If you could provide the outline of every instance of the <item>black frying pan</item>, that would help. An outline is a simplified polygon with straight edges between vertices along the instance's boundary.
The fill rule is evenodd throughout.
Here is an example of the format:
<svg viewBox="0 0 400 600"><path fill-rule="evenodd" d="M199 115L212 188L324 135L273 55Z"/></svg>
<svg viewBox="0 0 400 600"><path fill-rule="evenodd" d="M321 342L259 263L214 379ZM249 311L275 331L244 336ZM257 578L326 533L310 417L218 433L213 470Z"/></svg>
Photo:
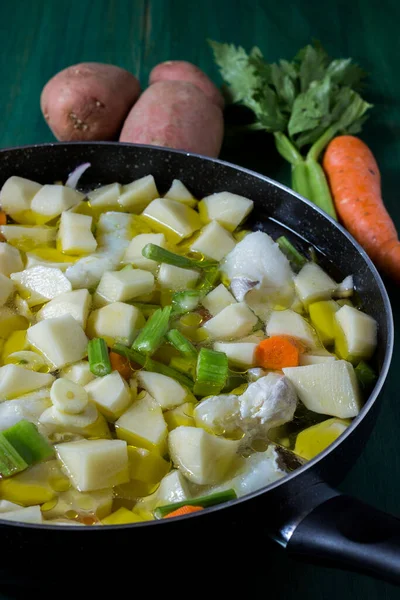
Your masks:
<svg viewBox="0 0 400 600"><path fill-rule="evenodd" d="M282 480L240 499L207 509L191 516L156 522L110 527L56 527L0 522L2 549L0 563L2 583L51 583L74 574L74 565L84 565L84 573L90 572L90 564L97 572L104 567L106 574L139 571L142 578L146 570L152 575L151 586L153 590L160 576L160 564L176 571L194 552L200 561L206 559L208 577L213 564L222 564L226 549L236 548L243 561L256 541L271 536L292 554L318 563L367 573L400 584L400 521L339 492L334 489L357 459L373 427L380 403L380 393L389 369L393 344L393 323L390 303L382 280L366 254L347 232L310 203L275 181L251 171L220 161L162 148L113 143L65 143L33 146L0 151L0 186L13 174L46 183L65 179L79 164L89 161L92 166L83 175L80 184L83 189L116 181L126 183L150 173L154 175L160 192L165 192L174 177L181 179L198 198L225 189L255 200L255 208L250 221L251 228L264 230L274 236L282 232L305 249L310 245L317 247L321 265L333 274L353 275L365 311L374 317L379 325L376 366L380 374L374 389L360 414L342 436L323 453ZM263 540L263 565L270 548Z"/></svg>

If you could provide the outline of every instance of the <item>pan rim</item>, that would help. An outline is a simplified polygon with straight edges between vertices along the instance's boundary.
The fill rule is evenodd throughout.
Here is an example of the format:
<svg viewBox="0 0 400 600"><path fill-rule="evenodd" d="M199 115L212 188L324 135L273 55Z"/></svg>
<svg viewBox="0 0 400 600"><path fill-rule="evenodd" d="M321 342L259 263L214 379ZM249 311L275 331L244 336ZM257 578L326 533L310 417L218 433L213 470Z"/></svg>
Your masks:
<svg viewBox="0 0 400 600"><path fill-rule="evenodd" d="M95 525L88 527L58 524L36 524L4 520L0 518L0 526L19 527L30 529L64 531L91 531L123 529L127 529L165 525L173 522L201 516L224 509L229 506L238 505L275 489L303 474L324 459L349 437L366 417L376 402L386 381L392 358L394 342L394 326L393 315L390 300L384 283L377 269L363 248L346 229L310 201L283 184L267 176L242 166L223 160L181 150L157 146L111 141L83 141L61 142L57 141L4 148L0 149L0 159L7 153L19 151L25 151L56 147L85 147L136 148L193 158L227 167L248 175L259 180L264 181L296 198L307 205L326 219L347 238L361 256L374 277L383 299L388 336L383 363L375 386L360 412L345 432L322 452L302 466L278 480L250 493L225 503L207 508L203 511L169 520L149 521L145 522L120 525L109 525L105 528L101 525Z"/></svg>

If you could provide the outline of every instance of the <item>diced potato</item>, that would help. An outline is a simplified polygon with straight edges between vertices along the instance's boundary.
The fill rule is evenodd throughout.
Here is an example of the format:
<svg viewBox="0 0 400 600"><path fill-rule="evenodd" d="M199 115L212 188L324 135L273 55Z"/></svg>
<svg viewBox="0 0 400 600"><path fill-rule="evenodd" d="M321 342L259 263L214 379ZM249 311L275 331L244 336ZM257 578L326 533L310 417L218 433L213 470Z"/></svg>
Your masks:
<svg viewBox="0 0 400 600"><path fill-rule="evenodd" d="M304 458L310 460L319 454L337 439L347 428L351 421L336 418L332 418L307 428L299 433L297 436L294 450L295 454Z"/></svg>
<svg viewBox="0 0 400 600"><path fill-rule="evenodd" d="M67 511L73 511L76 513L91 514L100 519L107 517L112 512L113 492L112 488L83 493L71 488L61 492L58 496L56 505L42 508L42 513L45 520L63 517ZM66 489L63 481L56 481L56 488ZM68 486L71 485L67 478Z"/></svg>
<svg viewBox="0 0 400 600"><path fill-rule="evenodd" d="M13 273L21 271L24 267L22 259L19 250L15 248L9 244L4 242L0 242L0 273L8 277Z"/></svg>
<svg viewBox="0 0 400 600"><path fill-rule="evenodd" d="M19 223L35 223L30 212L31 202L36 193L38 193L42 186L38 183L18 176L11 176L4 184L0 192L0 207L13 219Z"/></svg>
<svg viewBox="0 0 400 600"><path fill-rule="evenodd" d="M164 418L170 431L180 426L190 426L195 427L196 425L193 415L194 409L194 404L191 402L186 402L171 410L166 411L164 414Z"/></svg>
<svg viewBox="0 0 400 600"><path fill-rule="evenodd" d="M11 278L14 282L19 293L26 298L29 307L36 306L54 298L60 294L71 291L72 287L70 282L60 270L41 266L36 266L17 273L12 273Z"/></svg>
<svg viewBox="0 0 400 600"><path fill-rule="evenodd" d="M317 348L320 344L316 335L313 329L307 321L299 314L289 309L281 311L271 311L271 313L266 326L266 333L269 337L277 335L287 335L298 339L308 348Z"/></svg>
<svg viewBox="0 0 400 600"><path fill-rule="evenodd" d="M157 278L158 283L162 289L177 291L181 291L192 288L195 286L199 278L199 272L194 270L181 268L176 266L163 263L160 267Z"/></svg>
<svg viewBox="0 0 400 600"><path fill-rule="evenodd" d="M107 418L112 421L116 420L129 406L132 402L130 391L128 385L118 372L115 371L110 374L103 377L96 378L84 387L88 393L89 397L96 405L99 411Z"/></svg>
<svg viewBox="0 0 400 600"><path fill-rule="evenodd" d="M145 246L150 243L157 245L163 248L166 248L165 236L162 234L144 234L146 233L137 235L133 238L128 247L123 258L123 263L131 263L134 267L154 272L158 269L159 263L153 260L146 258L142 255L142 251Z"/></svg>
<svg viewBox="0 0 400 600"><path fill-rule="evenodd" d="M124 247L117 249L113 249L109 251L102 251L92 255L81 258L73 265L66 270L65 274L70 281L74 289L80 289L85 288L90 289L97 286L103 274L107 271L114 270L118 265L124 251Z"/></svg>
<svg viewBox="0 0 400 600"><path fill-rule="evenodd" d="M75 488L82 492L109 488L127 482L129 478L127 444L122 440L101 440L82 440L57 444L55 448L58 456L65 468L68 476Z"/></svg>
<svg viewBox="0 0 400 600"><path fill-rule="evenodd" d="M118 237L122 239L130 240L132 238L130 231L135 219L134 215L124 212L108 211L100 215L97 225L97 239L101 245L105 240L105 236L111 235L113 238Z"/></svg>
<svg viewBox="0 0 400 600"><path fill-rule="evenodd" d="M159 197L159 195L153 175L147 175L126 185L122 186L121 194L118 200L119 205L125 210L137 214L141 212L155 199Z"/></svg>
<svg viewBox="0 0 400 600"><path fill-rule="evenodd" d="M228 340L242 337L250 333L257 323L257 318L244 302L233 304L226 307L214 317L205 323L202 327L212 339L221 340Z"/></svg>
<svg viewBox="0 0 400 600"><path fill-rule="evenodd" d="M202 220L207 223L213 220L217 221L224 227L232 232L249 214L253 210L254 202L242 196L228 192L219 192L203 198L199 204L199 210Z"/></svg>
<svg viewBox="0 0 400 600"><path fill-rule="evenodd" d="M7 276L0 273L0 306L3 306L7 301L11 295L14 291L14 285L13 281L8 278Z"/></svg>
<svg viewBox="0 0 400 600"><path fill-rule="evenodd" d="M336 302L332 300L326 300L313 303L309 305L309 313L311 321L317 332L322 343L326 345L331 345L334 341L336 331L335 322L335 314L340 308Z"/></svg>
<svg viewBox="0 0 400 600"><path fill-rule="evenodd" d="M335 355L329 353L321 355L319 354L305 353L301 353L299 357L299 366L305 366L322 363L329 362L337 360Z"/></svg>
<svg viewBox="0 0 400 600"><path fill-rule="evenodd" d="M188 392L181 384L170 377L157 373L150 372L143 370L137 373L137 380L140 386L146 390L155 400L160 405L163 410L171 409L184 403L188 397Z"/></svg>
<svg viewBox="0 0 400 600"><path fill-rule="evenodd" d="M60 372L60 376L71 380L80 385L85 386L90 382L95 379L95 375L91 372L89 362L85 360L86 361L80 361L73 364L64 368Z"/></svg>
<svg viewBox="0 0 400 600"><path fill-rule="evenodd" d="M13 310L8 307L4 306L0 308L0 339L6 339L15 331L20 330L27 329L29 324L28 320L24 317L19 315Z"/></svg>
<svg viewBox="0 0 400 600"><path fill-rule="evenodd" d="M8 479L4 479L0 481L0 495L4 499L26 507L45 503L54 499L57 495L57 493L51 484L56 480L64 483L68 483L67 477L63 475L56 460L51 460L33 466L26 470Z"/></svg>
<svg viewBox="0 0 400 600"><path fill-rule="evenodd" d="M179 470L174 469L163 478L156 492L149 497L142 500L136 505L135 510L154 510L157 506L184 501L191 498L190 484L187 479L183 476Z"/></svg>
<svg viewBox="0 0 400 600"><path fill-rule="evenodd" d="M103 525L119 525L139 522L143 522L143 518L124 507L121 507L102 520Z"/></svg>
<svg viewBox="0 0 400 600"><path fill-rule="evenodd" d="M377 322L372 317L361 311L349 306L345 305L338 310L335 315L336 323L336 328L335 351L340 357L352 362L362 359L369 359L375 350L377 342Z"/></svg>
<svg viewBox="0 0 400 600"><path fill-rule="evenodd" d="M76 190L64 185L44 185L33 198L31 204L31 209L37 216L38 223L45 223L52 220L63 212L76 205L84 199L84 195Z"/></svg>
<svg viewBox="0 0 400 600"><path fill-rule="evenodd" d="M41 226L15 225L2 225L0 228L0 232L8 242L17 248L24 251L29 251L34 248L54 242L57 234L57 229L54 227L50 227L45 225Z"/></svg>
<svg viewBox="0 0 400 600"><path fill-rule="evenodd" d="M170 199L183 203L192 208L195 208L197 204L197 201L189 191L185 185L178 179L174 179L169 190L165 193L164 197Z"/></svg>
<svg viewBox="0 0 400 600"><path fill-rule="evenodd" d="M175 466L179 468L188 480L199 485L217 484L225 477L234 463L240 442L226 439L212 435L201 428L181 426L170 432L168 439L169 452Z"/></svg>
<svg viewBox="0 0 400 600"><path fill-rule="evenodd" d="M97 246L97 242L91 231L92 221L92 217L85 215L78 214L70 212L64 212L61 216L58 238L61 249L64 253L74 255L89 254L95 251Z"/></svg>
<svg viewBox="0 0 400 600"><path fill-rule="evenodd" d="M93 209L110 210L114 210L118 209L118 201L121 191L121 187L119 183L113 183L106 185L102 186L93 190L87 194L90 204Z"/></svg>
<svg viewBox="0 0 400 600"><path fill-rule="evenodd" d="M196 231L201 228L201 221L198 213L191 208L179 202L165 198L157 198L151 202L143 212L143 216L146 218L154 229L170 236L172 241L176 243L190 236Z"/></svg>
<svg viewBox="0 0 400 600"><path fill-rule="evenodd" d="M12 511L17 510L21 510L23 507L19 505L12 502L10 502L6 500L0 500L0 514L3 513Z"/></svg>
<svg viewBox="0 0 400 600"><path fill-rule="evenodd" d="M80 360L86 355L88 340L82 328L76 320L70 315L65 315L60 317L46 319L30 327L27 333L27 338L30 344L44 354L45 357L58 369Z"/></svg>
<svg viewBox="0 0 400 600"><path fill-rule="evenodd" d="M295 288L298 295L303 304L307 306L308 304L322 300L330 299L338 285L320 266L313 262L307 262L294 279Z"/></svg>
<svg viewBox="0 0 400 600"><path fill-rule="evenodd" d="M39 420L40 431L45 435L53 438L57 441L60 441L59 433L63 440L63 434L67 433L68 435L75 434L81 437L92 439L111 439L111 434L108 424L103 415L99 414L95 405L90 401L86 407L80 414L76 415L67 414L59 411L54 405L47 409L40 415Z"/></svg>
<svg viewBox="0 0 400 600"><path fill-rule="evenodd" d="M36 315L37 322L44 319L57 317L69 314L85 329L88 316L92 301L89 292L85 289L81 289L63 293L57 296L44 305L38 312Z"/></svg>
<svg viewBox="0 0 400 600"><path fill-rule="evenodd" d="M154 278L153 274L147 271L139 269L134 269L130 270L126 270L107 272L103 274L96 292L99 296L109 302L124 302L152 292L154 288Z"/></svg>
<svg viewBox="0 0 400 600"><path fill-rule="evenodd" d="M249 368L255 366L255 351L257 347L258 343L240 342L235 343L223 342L215 342L213 348L217 351L225 353L227 355L229 363L232 365L245 368Z"/></svg>
<svg viewBox="0 0 400 600"><path fill-rule="evenodd" d="M202 229L199 235L192 244L190 248L192 251L199 252L209 258L219 261L227 255L234 247L236 243L232 235L217 222L219 221L212 221Z"/></svg>
<svg viewBox="0 0 400 600"><path fill-rule="evenodd" d="M91 313L88 320L87 330L89 337L103 337L111 346L114 341L118 341L127 345L131 345L138 332L145 325L145 320L141 312L138 308L122 302L115 302L96 310Z"/></svg>
<svg viewBox="0 0 400 600"><path fill-rule="evenodd" d="M283 368L284 375L292 382L301 401L310 411L342 418L349 418L357 416L361 407L361 398L357 380L353 366L348 361L338 360L307 366Z"/></svg>
<svg viewBox="0 0 400 600"><path fill-rule="evenodd" d="M163 454L166 448L167 428L160 406L147 392L144 397L137 399L132 405L115 423L117 437L127 441L129 445L140 447Z"/></svg>
<svg viewBox="0 0 400 600"><path fill-rule="evenodd" d="M38 425L40 416L45 410L51 406L50 393L50 388L46 387L10 400L6 401L0 403L0 432L12 426L24 419Z"/></svg>
<svg viewBox="0 0 400 600"><path fill-rule="evenodd" d="M128 454L130 478L139 481L147 483L157 483L170 471L170 463L161 457L159 453L150 451L148 449L131 446L128 446Z"/></svg>
<svg viewBox="0 0 400 600"><path fill-rule="evenodd" d="M228 306L236 303L236 300L226 287L221 283L204 297L201 302L211 315L215 316Z"/></svg>
<svg viewBox="0 0 400 600"><path fill-rule="evenodd" d="M6 400L12 399L32 391L51 385L54 379L52 375L45 373L38 373L13 364L7 364L0 368L0 402Z"/></svg>
<svg viewBox="0 0 400 600"><path fill-rule="evenodd" d="M0 516L2 520L19 522L24 523L34 523L39 524L43 522L41 510L39 505L24 508L21 510L12 511L4 513Z"/></svg>

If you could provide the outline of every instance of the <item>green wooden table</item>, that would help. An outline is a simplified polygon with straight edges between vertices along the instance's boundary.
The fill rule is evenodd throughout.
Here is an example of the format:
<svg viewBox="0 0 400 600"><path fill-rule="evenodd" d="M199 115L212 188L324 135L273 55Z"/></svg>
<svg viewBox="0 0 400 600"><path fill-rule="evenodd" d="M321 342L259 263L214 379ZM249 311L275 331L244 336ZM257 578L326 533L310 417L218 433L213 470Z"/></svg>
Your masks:
<svg viewBox="0 0 400 600"><path fill-rule="evenodd" d="M365 96L376 105L362 137L372 147L381 169L385 202L400 230L399 178L400 166L400 82L399 74L400 38L398 31L400 4L395 0L300 0L283 3L265 0L203 0L199 2L184 0L3 0L0 5L0 147L6 147L52 141L52 136L40 114L39 97L42 86L54 73L71 64L83 61L108 62L132 70L146 87L150 69L159 62L169 59L182 59L194 62L221 83L205 38L234 42L248 48L257 44L268 59L291 58L298 49L315 38L320 40L333 56L351 56L370 72L369 86ZM361 458L343 483L340 489L358 496L380 508L397 514L400 497L400 454L399 450L400 412L396 373L400 368L400 334L397 334L392 367L384 394L383 408L374 431ZM400 598L400 589L362 576L293 563L277 546L276 555L266 561L260 558L265 574L258 584L258 592L287 600L298 598L335 600L339 597L368 600ZM255 169L284 182L288 182L287 170L272 152L266 135L265 154L262 146L224 149L222 157ZM395 319L400 317L399 292L389 285ZM0 591L0 598L14 598L9 593Z"/></svg>

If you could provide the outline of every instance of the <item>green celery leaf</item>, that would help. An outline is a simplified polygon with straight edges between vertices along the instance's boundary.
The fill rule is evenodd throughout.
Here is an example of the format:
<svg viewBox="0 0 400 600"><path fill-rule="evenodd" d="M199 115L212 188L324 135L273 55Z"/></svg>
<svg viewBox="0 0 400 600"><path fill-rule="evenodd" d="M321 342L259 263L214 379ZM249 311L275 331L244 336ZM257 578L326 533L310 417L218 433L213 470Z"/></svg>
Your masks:
<svg viewBox="0 0 400 600"><path fill-rule="evenodd" d="M283 59L279 60L279 65L283 73L288 76L294 81L298 80L299 73L299 69L297 64L295 63L291 63Z"/></svg>
<svg viewBox="0 0 400 600"><path fill-rule="evenodd" d="M291 137L295 134L310 130L321 125L321 119L329 113L331 89L331 82L329 77L325 77L322 81L313 81L307 91L298 95L294 103L292 112L288 126L288 130Z"/></svg>
<svg viewBox="0 0 400 600"><path fill-rule="evenodd" d="M276 64L270 65L272 82L279 100L282 106L282 109L290 113L296 96L296 88L293 79L288 75Z"/></svg>
<svg viewBox="0 0 400 600"><path fill-rule="evenodd" d="M346 128L346 133L350 135L355 135L361 132L362 130L363 125L368 118L368 115L364 114L363 116L355 120L350 126Z"/></svg>
<svg viewBox="0 0 400 600"><path fill-rule="evenodd" d="M284 131L286 129L288 121L288 116L285 116L280 109L278 95L268 86L264 86L263 89L258 90L255 94L254 99L255 100L254 111L258 119L265 129L270 132Z"/></svg>
<svg viewBox="0 0 400 600"><path fill-rule="evenodd" d="M318 43L313 45L308 45L298 53L296 59L300 61L299 75L300 79L300 86L301 92L306 92L313 81L321 80L325 75L326 69L329 59L324 49Z"/></svg>
<svg viewBox="0 0 400 600"><path fill-rule="evenodd" d="M336 129L338 133L343 133L347 132L349 127L364 116L367 111L372 107L372 105L363 100L357 92L350 90L350 103L340 116L335 124Z"/></svg>
<svg viewBox="0 0 400 600"><path fill-rule="evenodd" d="M237 47L232 44L224 44L209 40L209 43L213 51L215 61L219 67L222 77L229 85L230 96L233 102L242 102L249 107L253 109L254 104L253 97L254 92L262 83L254 68L249 62L249 58L261 55L261 52L257 48L253 48L249 56L241 46Z"/></svg>
<svg viewBox="0 0 400 600"><path fill-rule="evenodd" d="M362 88L362 83L367 73L356 64L353 63L351 58L346 59L340 59L332 60L328 67L326 72L331 78L332 82L336 83L342 86L348 86L356 90Z"/></svg>

